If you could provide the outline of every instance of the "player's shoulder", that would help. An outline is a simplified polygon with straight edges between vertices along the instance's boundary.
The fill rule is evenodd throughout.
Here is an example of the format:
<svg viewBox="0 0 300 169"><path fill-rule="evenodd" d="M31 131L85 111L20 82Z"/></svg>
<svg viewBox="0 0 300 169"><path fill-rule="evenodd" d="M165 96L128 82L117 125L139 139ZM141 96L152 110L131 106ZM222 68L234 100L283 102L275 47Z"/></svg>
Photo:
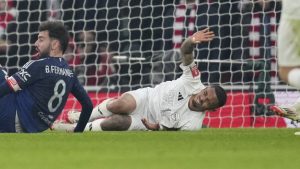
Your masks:
<svg viewBox="0 0 300 169"><path fill-rule="evenodd" d="M36 59L36 63L37 63L42 66L55 66L63 68L69 68L69 65L68 64L63 58L59 57L46 57L48 58L44 58L37 60Z"/></svg>
<svg viewBox="0 0 300 169"><path fill-rule="evenodd" d="M27 62L27 63L22 66L22 69L28 69L30 67L39 67L43 65L44 65L44 59L40 59L36 60L31 60Z"/></svg>

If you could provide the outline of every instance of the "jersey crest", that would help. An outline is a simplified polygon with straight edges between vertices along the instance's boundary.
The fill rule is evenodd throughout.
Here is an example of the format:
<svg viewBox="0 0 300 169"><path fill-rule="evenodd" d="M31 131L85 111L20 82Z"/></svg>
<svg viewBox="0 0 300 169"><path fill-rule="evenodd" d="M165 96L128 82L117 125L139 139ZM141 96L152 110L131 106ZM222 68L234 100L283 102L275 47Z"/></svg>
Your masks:
<svg viewBox="0 0 300 169"><path fill-rule="evenodd" d="M194 78L200 75L200 72L196 65L195 65L189 69L191 69L191 71L193 78Z"/></svg>

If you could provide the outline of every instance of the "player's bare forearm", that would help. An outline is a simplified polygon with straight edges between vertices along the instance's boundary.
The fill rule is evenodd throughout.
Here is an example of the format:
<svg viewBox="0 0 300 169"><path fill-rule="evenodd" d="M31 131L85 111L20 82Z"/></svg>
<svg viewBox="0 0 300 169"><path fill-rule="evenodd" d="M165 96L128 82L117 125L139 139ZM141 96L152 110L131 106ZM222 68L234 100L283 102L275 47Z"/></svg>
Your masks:
<svg viewBox="0 0 300 169"><path fill-rule="evenodd" d="M192 41L192 38L190 37L186 39L182 44L181 49L182 61L184 65L188 65L192 63L194 59L193 52L195 45Z"/></svg>
<svg viewBox="0 0 300 169"><path fill-rule="evenodd" d="M199 31L195 33L184 41L181 47L181 52L183 65L188 65L192 63L194 59L193 52L195 45L200 43L203 42L207 42L212 40L214 36L214 33L207 28L206 29Z"/></svg>
<svg viewBox="0 0 300 169"><path fill-rule="evenodd" d="M145 127L149 130L156 131L160 130L160 126L159 123L152 123L148 122L148 120L144 118L142 119L141 120Z"/></svg>

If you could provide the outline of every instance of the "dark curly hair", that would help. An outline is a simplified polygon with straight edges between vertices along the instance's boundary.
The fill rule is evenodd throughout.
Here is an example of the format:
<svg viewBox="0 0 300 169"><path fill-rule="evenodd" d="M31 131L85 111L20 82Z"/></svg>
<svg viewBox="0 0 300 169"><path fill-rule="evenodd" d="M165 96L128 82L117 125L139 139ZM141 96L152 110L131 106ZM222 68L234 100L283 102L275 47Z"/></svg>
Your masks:
<svg viewBox="0 0 300 169"><path fill-rule="evenodd" d="M225 90L221 86L215 85L210 86L215 89L215 91L218 101L218 107L221 107L225 105L227 100L227 94Z"/></svg>
<svg viewBox="0 0 300 169"><path fill-rule="evenodd" d="M68 46L69 36L68 30L67 29L62 22L58 21L47 21L42 23L41 24L39 27L39 31L48 31L49 33L49 37L52 38L57 39L60 43L61 49L64 54Z"/></svg>

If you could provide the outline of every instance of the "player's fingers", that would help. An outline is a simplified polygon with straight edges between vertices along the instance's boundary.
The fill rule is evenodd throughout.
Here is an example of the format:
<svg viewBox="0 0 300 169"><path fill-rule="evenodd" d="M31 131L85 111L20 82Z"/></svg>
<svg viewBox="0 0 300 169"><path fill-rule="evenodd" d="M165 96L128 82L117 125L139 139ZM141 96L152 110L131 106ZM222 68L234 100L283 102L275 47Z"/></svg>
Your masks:
<svg viewBox="0 0 300 169"><path fill-rule="evenodd" d="M203 30L201 31L204 32L204 33L210 30L208 29L210 28L206 28Z"/></svg>
<svg viewBox="0 0 300 169"><path fill-rule="evenodd" d="M215 35L214 32L209 32L205 33L205 36L214 36Z"/></svg>
<svg viewBox="0 0 300 169"><path fill-rule="evenodd" d="M208 38L201 40L206 42L209 41L210 41L214 38Z"/></svg>
<svg viewBox="0 0 300 169"><path fill-rule="evenodd" d="M193 34L194 37L204 35L202 34L206 34L205 30L201 30L203 31L199 31Z"/></svg>
<svg viewBox="0 0 300 169"><path fill-rule="evenodd" d="M153 130L153 129L146 119L144 118L142 119L141 120L145 127L149 130Z"/></svg>
<svg viewBox="0 0 300 169"><path fill-rule="evenodd" d="M212 31L207 32L208 35L214 35L214 32Z"/></svg>
<svg viewBox="0 0 300 169"><path fill-rule="evenodd" d="M214 32L208 32L203 35L206 37L211 37L215 36Z"/></svg>
<svg viewBox="0 0 300 169"><path fill-rule="evenodd" d="M215 37L213 36L209 36L205 37L205 39L213 39Z"/></svg>
<svg viewBox="0 0 300 169"><path fill-rule="evenodd" d="M144 118L141 119L141 120L144 125L148 128L149 124L148 126L148 121Z"/></svg>
<svg viewBox="0 0 300 169"><path fill-rule="evenodd" d="M212 37L216 36L213 34L208 34L210 35L205 35L206 38Z"/></svg>

